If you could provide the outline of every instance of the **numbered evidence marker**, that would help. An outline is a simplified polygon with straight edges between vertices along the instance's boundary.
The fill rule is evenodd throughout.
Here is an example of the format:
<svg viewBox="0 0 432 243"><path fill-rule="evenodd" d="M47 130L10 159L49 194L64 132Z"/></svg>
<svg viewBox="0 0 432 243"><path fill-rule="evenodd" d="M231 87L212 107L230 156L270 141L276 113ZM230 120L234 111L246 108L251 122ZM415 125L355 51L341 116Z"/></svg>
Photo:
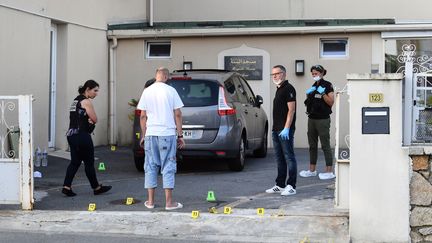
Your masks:
<svg viewBox="0 0 432 243"><path fill-rule="evenodd" d="M232 212L232 208L230 207L224 207L224 214L231 214Z"/></svg>
<svg viewBox="0 0 432 243"><path fill-rule="evenodd" d="M216 207L211 207L210 209L209 207L209 212L215 214L217 214L218 213Z"/></svg>
<svg viewBox="0 0 432 243"><path fill-rule="evenodd" d="M207 201L209 202L213 202L216 201L215 195L213 191L208 191L207 197Z"/></svg>
<svg viewBox="0 0 432 243"><path fill-rule="evenodd" d="M116 150L116 146L112 145L111 147L111 151L115 151Z"/></svg>
<svg viewBox="0 0 432 243"><path fill-rule="evenodd" d="M257 215L262 216L264 215L264 208L258 208L257 211Z"/></svg>
<svg viewBox="0 0 432 243"><path fill-rule="evenodd" d="M198 212L200 211L192 211L191 217L195 219L197 219L198 218L200 213Z"/></svg>
<svg viewBox="0 0 432 243"><path fill-rule="evenodd" d="M96 209L96 204L94 203L90 203L88 207L88 211L95 211Z"/></svg>
<svg viewBox="0 0 432 243"><path fill-rule="evenodd" d="M105 165L103 162L100 162L98 168L99 171L105 171L106 170Z"/></svg>
<svg viewBox="0 0 432 243"><path fill-rule="evenodd" d="M134 199L132 197L128 197L126 200L126 205L132 205L134 203Z"/></svg>
<svg viewBox="0 0 432 243"><path fill-rule="evenodd" d="M137 133L135 134L137 139L140 139L140 133Z"/></svg>

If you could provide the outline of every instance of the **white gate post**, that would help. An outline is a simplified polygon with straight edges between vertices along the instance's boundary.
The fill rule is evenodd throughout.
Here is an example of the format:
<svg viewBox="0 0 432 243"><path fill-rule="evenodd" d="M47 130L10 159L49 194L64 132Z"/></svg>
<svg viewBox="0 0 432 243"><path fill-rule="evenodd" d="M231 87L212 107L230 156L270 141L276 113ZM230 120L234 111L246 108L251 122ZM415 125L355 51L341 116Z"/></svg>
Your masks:
<svg viewBox="0 0 432 243"><path fill-rule="evenodd" d="M19 95L19 118L20 136L19 143L21 183L21 194L20 192L21 199L22 209L27 210L33 209L34 200L33 197L34 184L33 175L33 157L32 153L33 149L32 118L32 95Z"/></svg>

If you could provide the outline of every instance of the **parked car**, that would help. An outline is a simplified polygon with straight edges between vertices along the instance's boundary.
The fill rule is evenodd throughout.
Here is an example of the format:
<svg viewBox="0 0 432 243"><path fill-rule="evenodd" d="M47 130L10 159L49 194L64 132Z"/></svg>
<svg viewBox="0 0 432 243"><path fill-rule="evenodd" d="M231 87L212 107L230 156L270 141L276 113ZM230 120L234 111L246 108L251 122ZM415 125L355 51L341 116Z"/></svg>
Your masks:
<svg viewBox="0 0 432 243"><path fill-rule="evenodd" d="M255 95L248 83L241 75L235 72L222 70L181 70L172 72L171 78L167 83L176 89L184 104L182 109L183 123L183 135L186 143L186 147L178 151L178 156L184 159L189 157L200 158L218 158L226 160L230 169L234 171L240 171L244 169L246 154L249 150L255 157L265 157L267 153L268 121L267 116L262 107L263 100L260 95ZM140 110L136 110L134 122L134 157L136 168L143 172L144 156L143 148L139 146L139 140L140 126L139 122Z"/></svg>

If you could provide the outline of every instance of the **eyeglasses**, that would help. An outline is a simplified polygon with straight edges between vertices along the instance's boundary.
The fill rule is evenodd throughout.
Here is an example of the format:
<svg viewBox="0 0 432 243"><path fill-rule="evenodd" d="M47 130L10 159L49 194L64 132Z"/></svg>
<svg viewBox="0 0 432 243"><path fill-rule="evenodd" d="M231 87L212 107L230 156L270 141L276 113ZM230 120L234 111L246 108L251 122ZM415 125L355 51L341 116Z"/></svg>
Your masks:
<svg viewBox="0 0 432 243"><path fill-rule="evenodd" d="M270 76L274 76L282 74L284 72L276 72L278 73L274 73L270 74Z"/></svg>

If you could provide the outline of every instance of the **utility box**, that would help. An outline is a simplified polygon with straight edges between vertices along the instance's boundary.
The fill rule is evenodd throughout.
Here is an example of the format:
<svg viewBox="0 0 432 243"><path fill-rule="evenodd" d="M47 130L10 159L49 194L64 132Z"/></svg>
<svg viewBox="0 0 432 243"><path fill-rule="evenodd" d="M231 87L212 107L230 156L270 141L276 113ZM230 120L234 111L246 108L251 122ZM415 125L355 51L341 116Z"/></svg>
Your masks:
<svg viewBox="0 0 432 243"><path fill-rule="evenodd" d="M390 134L389 121L390 112L389 111L389 107L363 107L362 110L362 134Z"/></svg>

